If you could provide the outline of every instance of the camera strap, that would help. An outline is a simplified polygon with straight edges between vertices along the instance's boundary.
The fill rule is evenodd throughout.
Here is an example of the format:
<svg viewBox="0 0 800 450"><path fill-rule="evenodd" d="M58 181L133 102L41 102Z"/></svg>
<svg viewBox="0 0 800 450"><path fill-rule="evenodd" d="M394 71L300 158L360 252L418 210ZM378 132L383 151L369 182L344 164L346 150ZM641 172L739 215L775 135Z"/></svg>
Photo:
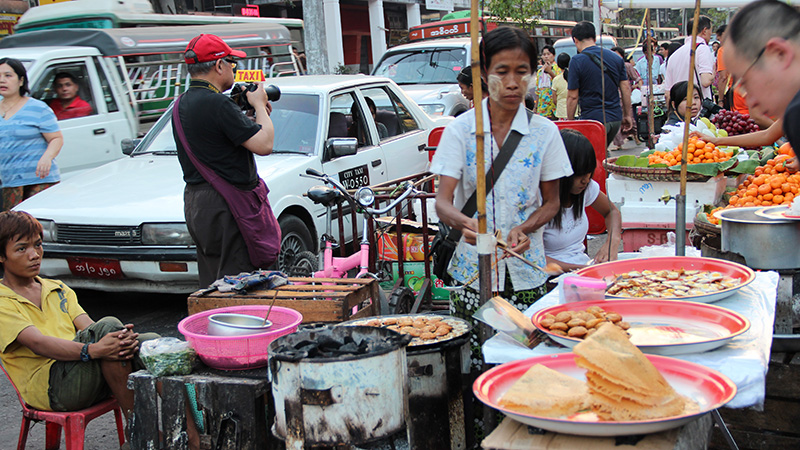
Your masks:
<svg viewBox="0 0 800 450"><path fill-rule="evenodd" d="M189 88L204 88L212 91L216 93L221 93L221 91L215 86L209 82L205 80L195 79L190 80Z"/></svg>

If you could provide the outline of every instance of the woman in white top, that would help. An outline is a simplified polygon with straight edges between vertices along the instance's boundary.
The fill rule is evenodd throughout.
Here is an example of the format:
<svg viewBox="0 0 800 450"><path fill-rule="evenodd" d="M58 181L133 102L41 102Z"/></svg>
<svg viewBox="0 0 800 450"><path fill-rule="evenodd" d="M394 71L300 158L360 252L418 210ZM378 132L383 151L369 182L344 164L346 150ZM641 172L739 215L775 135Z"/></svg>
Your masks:
<svg viewBox="0 0 800 450"><path fill-rule="evenodd" d="M562 129L561 133L574 174L560 179L560 211L545 227L543 238L547 263L557 263L566 271L579 269L586 266L590 260L583 243L589 229L589 222L584 208L590 206L604 217L609 237L594 256L594 262L599 263L617 259L618 248L621 240L621 213L601 190L599 184L592 179L597 163L593 147L589 140L576 130Z"/></svg>

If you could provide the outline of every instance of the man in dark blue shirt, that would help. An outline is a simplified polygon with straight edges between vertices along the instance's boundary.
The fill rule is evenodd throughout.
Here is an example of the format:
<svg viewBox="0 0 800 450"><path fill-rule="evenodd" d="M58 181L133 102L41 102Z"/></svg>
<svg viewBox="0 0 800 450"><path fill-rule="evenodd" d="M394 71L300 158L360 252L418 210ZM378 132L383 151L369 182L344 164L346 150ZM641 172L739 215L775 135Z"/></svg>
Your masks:
<svg viewBox="0 0 800 450"><path fill-rule="evenodd" d="M596 32L592 23L584 21L575 25L572 30L572 37L579 54L571 59L569 67L567 107L567 119L574 119L577 106L581 109L580 119L597 120L605 125L608 146L621 127L623 131L631 130L633 123L630 95L631 90L622 58L614 52L596 45Z"/></svg>

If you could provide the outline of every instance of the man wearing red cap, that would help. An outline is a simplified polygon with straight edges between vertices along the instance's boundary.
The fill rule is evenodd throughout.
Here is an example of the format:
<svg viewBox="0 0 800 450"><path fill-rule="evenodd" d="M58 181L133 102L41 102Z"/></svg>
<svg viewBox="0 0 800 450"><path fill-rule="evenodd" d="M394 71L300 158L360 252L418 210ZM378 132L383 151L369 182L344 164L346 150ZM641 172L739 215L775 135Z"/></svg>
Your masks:
<svg viewBox="0 0 800 450"><path fill-rule="evenodd" d="M191 79L189 89L182 95L178 109L180 121L190 150L196 159L232 186L244 191L255 190L260 180L257 173L253 154L266 155L272 152L275 129L269 116L271 109L266 93L260 84L258 89L246 93L248 101L255 109L255 119L247 118L230 97L221 93L233 87L236 63L233 57L246 57L244 52L233 50L217 35L201 34L190 41L184 55ZM184 211L188 229L196 245L200 286L207 286L225 275L235 275L256 270L250 260L243 237L226 201L215 188L210 185L193 163L173 126L173 132L186 185L184 193Z"/></svg>

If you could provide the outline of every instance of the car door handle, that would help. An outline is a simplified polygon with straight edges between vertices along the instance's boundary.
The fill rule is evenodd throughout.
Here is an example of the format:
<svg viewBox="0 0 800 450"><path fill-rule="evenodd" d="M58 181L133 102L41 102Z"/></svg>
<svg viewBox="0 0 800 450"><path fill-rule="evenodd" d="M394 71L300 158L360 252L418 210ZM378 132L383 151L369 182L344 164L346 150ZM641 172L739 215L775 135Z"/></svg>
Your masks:
<svg viewBox="0 0 800 450"><path fill-rule="evenodd" d="M95 135L99 135L107 133L106 132L106 130L104 128L101 128L93 130L93 134Z"/></svg>
<svg viewBox="0 0 800 450"><path fill-rule="evenodd" d="M420 151L421 152L426 150L427 146L426 144L422 144L418 145L418 151Z"/></svg>
<svg viewBox="0 0 800 450"><path fill-rule="evenodd" d="M376 167L382 164L382 160L380 159L376 159L378 160L373 160L371 163L372 167Z"/></svg>

